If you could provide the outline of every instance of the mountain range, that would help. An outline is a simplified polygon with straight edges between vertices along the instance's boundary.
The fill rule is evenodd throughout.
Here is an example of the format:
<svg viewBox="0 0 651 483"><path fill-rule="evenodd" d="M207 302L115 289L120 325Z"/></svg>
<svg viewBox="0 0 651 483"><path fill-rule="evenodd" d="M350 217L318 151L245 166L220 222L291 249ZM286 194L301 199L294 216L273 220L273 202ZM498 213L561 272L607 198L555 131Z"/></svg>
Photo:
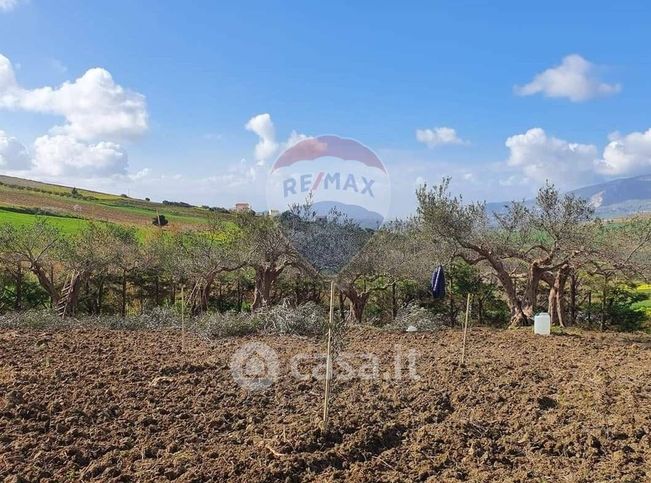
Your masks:
<svg viewBox="0 0 651 483"><path fill-rule="evenodd" d="M615 218L628 216L640 213L651 213L651 174L633 177L618 179L573 190L569 192L590 201L595 210L596 215L602 218ZM486 207L489 212L498 213L503 212L510 202L487 203ZM534 200L526 200L526 204L533 206Z"/></svg>

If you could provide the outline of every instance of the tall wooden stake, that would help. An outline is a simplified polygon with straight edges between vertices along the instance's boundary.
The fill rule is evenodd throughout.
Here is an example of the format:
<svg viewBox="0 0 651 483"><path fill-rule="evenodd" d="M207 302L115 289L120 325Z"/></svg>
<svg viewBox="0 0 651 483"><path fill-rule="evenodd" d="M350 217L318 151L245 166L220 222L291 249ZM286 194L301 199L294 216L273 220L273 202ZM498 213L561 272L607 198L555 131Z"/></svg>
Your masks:
<svg viewBox="0 0 651 483"><path fill-rule="evenodd" d="M471 304L471 295L472 294L468 293L467 298L467 304L466 308L464 328L463 335L462 349L461 358L461 365L463 365L465 361L465 356L467 336L468 326L470 314Z"/></svg>
<svg viewBox="0 0 651 483"><path fill-rule="evenodd" d="M183 353L185 350L185 306L184 289L184 285L182 285L181 288L181 308L182 330L182 340L181 349Z"/></svg>
<svg viewBox="0 0 651 483"><path fill-rule="evenodd" d="M323 415L323 429L324 433L328 431L329 421L329 410L330 388L330 384L332 377L332 329L334 317L334 300L335 286L334 281L331 281L330 302L329 320L327 338L326 370L325 377L325 389Z"/></svg>

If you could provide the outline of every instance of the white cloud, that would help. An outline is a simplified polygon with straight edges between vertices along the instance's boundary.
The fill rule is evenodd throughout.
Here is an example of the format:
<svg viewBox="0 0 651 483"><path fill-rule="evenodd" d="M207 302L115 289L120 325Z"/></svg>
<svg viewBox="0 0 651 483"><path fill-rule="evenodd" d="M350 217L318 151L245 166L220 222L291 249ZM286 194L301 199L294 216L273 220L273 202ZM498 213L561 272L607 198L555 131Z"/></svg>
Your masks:
<svg viewBox="0 0 651 483"><path fill-rule="evenodd" d="M39 178L46 177L75 177L79 179L87 179L99 177L125 176L130 179L143 178L148 172L147 168L133 175L127 173L128 161L128 156L125 150L118 144L108 141L101 141L97 143L87 143L66 135L44 135L35 140L31 149L27 148L15 138L0 130L0 172Z"/></svg>
<svg viewBox="0 0 651 483"><path fill-rule="evenodd" d="M596 74L597 67L578 54L573 54L565 57L560 65L550 68L535 76L531 82L523 86L516 86L514 90L518 95L525 96L541 93L548 97L565 97L574 102L586 101L593 98L617 93L622 89L620 84L609 84L601 81Z"/></svg>
<svg viewBox="0 0 651 483"><path fill-rule="evenodd" d="M81 177L109 176L127 173L128 159L127 153L120 145L110 142L103 141L95 144L90 144L79 141L70 136L63 135L45 136L38 137L34 143L33 169L36 174L55 176L68 176L73 175Z"/></svg>
<svg viewBox="0 0 651 483"><path fill-rule="evenodd" d="M622 135L618 132L612 133L609 137L610 142L606 146L603 153L603 158L596 163L597 171L605 175L615 176L630 175L647 174L651 172L651 128L645 132L633 132L626 135Z"/></svg>
<svg viewBox="0 0 651 483"><path fill-rule="evenodd" d="M18 141L15 137L11 137L0 129L0 169L12 171L29 169L31 162L30 155L26 147Z"/></svg>
<svg viewBox="0 0 651 483"><path fill-rule="evenodd" d="M301 133L299 133L293 129L288 139L284 144L283 149L288 149L288 148L293 146L302 141L310 138L311 137Z"/></svg>
<svg viewBox="0 0 651 483"><path fill-rule="evenodd" d="M207 178L208 181L230 189L252 184L258 180L258 175L259 165L251 165L244 157L238 163L231 166L225 172L218 175L214 175Z"/></svg>
<svg viewBox="0 0 651 483"><path fill-rule="evenodd" d="M0 53L0 106L2 106L10 103L9 91L16 89L18 88L13 67L9 60Z"/></svg>
<svg viewBox="0 0 651 483"><path fill-rule="evenodd" d="M116 84L108 70L93 67L75 81L69 81L56 88L47 86L34 89L26 89L17 82L14 68L9 60L0 53L0 109L60 115L65 119L65 123L52 127L48 133L37 138L29 151L14 138L0 132L0 167L4 170L22 170L24 175L38 177L48 176L73 177L86 179L119 176L128 178L128 156L124 148L119 144L119 140L138 136L148 129L148 116L144 96Z"/></svg>
<svg viewBox="0 0 651 483"><path fill-rule="evenodd" d="M47 86L34 89L23 88L16 81L14 70L9 60L0 54L0 108L59 115L67 119L64 125L56 126L51 130L53 134L66 134L82 140L117 139L134 137L144 133L148 127L148 117L144 95L126 89L115 83L110 73L103 68L92 68L73 82L66 82L55 88Z"/></svg>
<svg viewBox="0 0 651 483"><path fill-rule="evenodd" d="M261 165L265 162L275 153L279 146L275 138L275 129L269 113L263 113L253 117L246 123L245 128L254 133L259 137L259 141L255 148L255 158Z"/></svg>
<svg viewBox="0 0 651 483"><path fill-rule="evenodd" d="M281 151L289 148L301 141L311 137L293 130L288 139L284 142L277 142L275 134L275 128L269 113L263 113L253 117L246 123L245 128L249 131L253 132L258 135L259 141L255 148L255 158L257 162L257 166L264 166L267 160Z"/></svg>
<svg viewBox="0 0 651 483"><path fill-rule="evenodd" d="M420 129L416 130L416 139L420 142L426 144L428 147L433 148L440 145L451 144L464 144L467 142L458 137L455 129L448 127L436 127L432 129Z"/></svg>
<svg viewBox="0 0 651 483"><path fill-rule="evenodd" d="M7 12L12 10L23 0L0 0L0 12Z"/></svg>
<svg viewBox="0 0 651 483"><path fill-rule="evenodd" d="M594 164L597 157L597 149L594 145L573 143L547 135L542 128L533 128L522 134L515 135L508 138L504 144L510 149L510 156L507 162L508 166L519 169L530 181L539 184L549 180L562 187L572 186L576 183L587 184L594 179Z"/></svg>
<svg viewBox="0 0 651 483"><path fill-rule="evenodd" d="M150 175L151 171L149 168L145 168L135 173L127 174L128 178L132 181L137 181L143 179L145 179Z"/></svg>

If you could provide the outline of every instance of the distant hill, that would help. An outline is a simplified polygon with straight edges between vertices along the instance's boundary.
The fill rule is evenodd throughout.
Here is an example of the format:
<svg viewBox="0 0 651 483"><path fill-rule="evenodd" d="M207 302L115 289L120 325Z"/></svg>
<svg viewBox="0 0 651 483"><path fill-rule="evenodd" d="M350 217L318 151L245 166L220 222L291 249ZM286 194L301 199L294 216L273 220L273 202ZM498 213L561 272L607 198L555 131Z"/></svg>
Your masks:
<svg viewBox="0 0 651 483"><path fill-rule="evenodd" d="M124 195L110 194L7 176L0 176L0 222L6 221L15 224L32 223L36 214L48 217L56 225L68 231L74 231L75 227L83 225L88 220L105 221L142 227L152 227L152 221L158 213L164 215L169 222L168 229L195 227L205 223L209 212L208 208L195 207L184 202L169 202L159 203L134 198Z"/></svg>
<svg viewBox="0 0 651 483"><path fill-rule="evenodd" d="M603 218L614 218L628 216L640 213L651 213L651 174L634 177L619 179L574 190L571 193L588 200L595 209L596 214ZM487 203L487 211L501 213L510 202L497 202L495 203ZM528 204L533 204L533 200L528 200Z"/></svg>
<svg viewBox="0 0 651 483"><path fill-rule="evenodd" d="M333 209L337 211L364 228L377 229L384 221L383 216L376 212L368 210L360 206L331 201L321 201L319 202L315 202L312 206L313 210L320 216L326 216L330 214Z"/></svg>

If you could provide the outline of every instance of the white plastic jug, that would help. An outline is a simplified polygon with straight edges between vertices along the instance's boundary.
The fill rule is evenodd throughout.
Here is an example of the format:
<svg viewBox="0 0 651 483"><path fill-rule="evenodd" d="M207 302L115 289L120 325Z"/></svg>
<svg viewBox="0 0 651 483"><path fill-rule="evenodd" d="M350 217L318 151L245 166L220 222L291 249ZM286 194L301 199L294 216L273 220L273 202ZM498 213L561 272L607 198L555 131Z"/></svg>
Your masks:
<svg viewBox="0 0 651 483"><path fill-rule="evenodd" d="M545 312L535 315L534 320L534 334L543 335L550 335L551 331L551 318L549 314Z"/></svg>

